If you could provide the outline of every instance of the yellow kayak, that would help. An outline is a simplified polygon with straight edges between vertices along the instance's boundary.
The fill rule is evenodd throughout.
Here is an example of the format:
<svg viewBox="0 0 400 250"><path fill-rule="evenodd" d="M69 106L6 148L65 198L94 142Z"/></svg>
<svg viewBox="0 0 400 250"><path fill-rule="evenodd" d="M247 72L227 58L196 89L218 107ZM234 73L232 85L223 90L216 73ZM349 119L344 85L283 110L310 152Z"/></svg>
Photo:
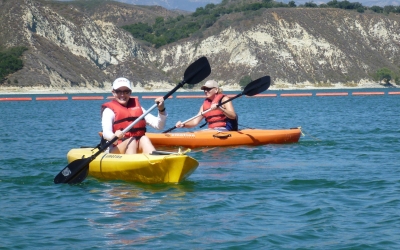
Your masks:
<svg viewBox="0 0 400 250"><path fill-rule="evenodd" d="M182 153L166 154L135 154L131 155L123 154L111 154L104 152L97 156L94 160L90 162L88 174L94 177L105 180L119 180L140 182L149 184L160 183L177 183L182 181L189 177L196 169L199 165L198 161L193 158ZM89 157L97 152L97 148L78 148L76 149L72 149L68 152L67 157L69 163L82 158Z"/></svg>

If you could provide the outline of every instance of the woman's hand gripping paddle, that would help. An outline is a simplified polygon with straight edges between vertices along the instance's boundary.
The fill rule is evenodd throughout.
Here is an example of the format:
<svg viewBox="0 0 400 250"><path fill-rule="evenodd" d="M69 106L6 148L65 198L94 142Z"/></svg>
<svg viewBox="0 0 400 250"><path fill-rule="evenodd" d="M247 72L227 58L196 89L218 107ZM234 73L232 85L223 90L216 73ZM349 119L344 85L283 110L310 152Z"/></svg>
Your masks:
<svg viewBox="0 0 400 250"><path fill-rule="evenodd" d="M235 96L219 104L219 105L216 106L219 107L225 104L226 103L231 101L243 95L252 96L253 96L262 92L268 89L270 85L270 76L265 76L263 77L253 81L246 86L242 92ZM197 115L181 123L184 124L210 111L211 111L211 109L207 109L209 110L204 111ZM167 130L162 132L163 133L168 133L178 127L174 126Z"/></svg>
<svg viewBox="0 0 400 250"><path fill-rule="evenodd" d="M112 140L103 145L101 145L98 151L89 157L76 160L67 165L54 179L54 184L63 183L73 184L82 182L87 176L90 162L91 162L100 154L116 141L118 140L118 137L114 137ZM184 77L182 81L172 90L166 94L163 98L165 100L180 88L186 83L191 84L196 84L208 77L211 72L211 68L208 61L206 57L201 57L196 61L189 66L184 73ZM158 106L155 104L121 132L125 133L128 131L138 122L142 119L155 108Z"/></svg>

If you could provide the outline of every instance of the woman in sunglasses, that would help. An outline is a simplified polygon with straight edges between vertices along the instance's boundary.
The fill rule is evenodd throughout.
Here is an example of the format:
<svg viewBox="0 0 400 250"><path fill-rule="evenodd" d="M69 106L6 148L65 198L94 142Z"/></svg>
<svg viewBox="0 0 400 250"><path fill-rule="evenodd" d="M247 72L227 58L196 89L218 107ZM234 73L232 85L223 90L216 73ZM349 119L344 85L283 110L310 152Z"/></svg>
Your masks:
<svg viewBox="0 0 400 250"><path fill-rule="evenodd" d="M160 97L154 100L158 106L158 115L157 117L149 113L145 117L145 118L139 121L127 132L123 135L122 131L143 114L147 111L142 108L137 97L130 97L132 91L130 81L125 78L117 78L113 83L113 88L112 93L115 100L102 104L102 124L103 138L108 141L112 140L115 136L119 138L109 149L109 153L121 154L150 153L156 149L145 134L146 130L146 125L149 125L156 129L163 129L167 118L167 113L165 110L163 97Z"/></svg>
<svg viewBox="0 0 400 250"><path fill-rule="evenodd" d="M217 130L222 131L238 131L238 118L233 107L232 102L228 102L222 105L219 104L229 99L227 96L222 94L222 90L219 87L217 82L213 80L208 80L201 88L205 94L206 98L203 103L196 118L184 124L180 121L177 122L175 126L179 128L183 127L190 128L194 127L200 123L204 117L208 124L208 128ZM201 114L205 111L208 111L203 114Z"/></svg>

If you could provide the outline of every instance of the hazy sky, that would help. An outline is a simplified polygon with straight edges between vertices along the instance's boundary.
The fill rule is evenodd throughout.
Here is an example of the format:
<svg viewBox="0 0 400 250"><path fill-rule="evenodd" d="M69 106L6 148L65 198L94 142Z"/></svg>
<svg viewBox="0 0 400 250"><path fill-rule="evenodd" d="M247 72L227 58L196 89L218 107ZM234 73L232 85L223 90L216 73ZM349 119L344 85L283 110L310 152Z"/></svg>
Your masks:
<svg viewBox="0 0 400 250"><path fill-rule="evenodd" d="M222 0L167 0L169 1L163 0L114 0L116 1L133 4L144 5L159 5L166 8L171 9L179 9L193 12L199 7L203 7L209 3L213 3L216 4L221 3ZM348 1L353 3L358 2L364 6L368 6L370 7L375 5L380 6L385 6L389 5L400 6L400 0L354 0L354 1L350 0ZM294 0L297 6L308 2L312 2L318 4L326 3L332 0ZM282 2L287 3L292 0L275 0L278 2ZM70 0L59 0L62 1L72 1ZM337 0L342 1L344 0Z"/></svg>
<svg viewBox="0 0 400 250"><path fill-rule="evenodd" d="M165 8L168 3L171 6L186 10L195 11L196 8L200 7L204 7L207 3L212 3L216 4L221 3L222 0L167 0L169 1L163 0L116 0L121 2L141 4L147 5L157 3ZM365 6L374 6L372 5L382 6L391 5L400 6L400 0L347 0L353 3L358 2ZM317 4L327 3L332 0L294 0L297 5L303 4L307 2L313 2ZM276 0L274 1L287 3L292 0ZM343 0L337 0L340 1L345 1Z"/></svg>

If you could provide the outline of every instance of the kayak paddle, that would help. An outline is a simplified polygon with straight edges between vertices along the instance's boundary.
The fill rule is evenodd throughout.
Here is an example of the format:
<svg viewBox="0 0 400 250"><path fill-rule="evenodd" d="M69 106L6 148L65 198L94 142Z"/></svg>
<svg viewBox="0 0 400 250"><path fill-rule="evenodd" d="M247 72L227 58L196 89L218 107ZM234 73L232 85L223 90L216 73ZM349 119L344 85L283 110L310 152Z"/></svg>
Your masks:
<svg viewBox="0 0 400 250"><path fill-rule="evenodd" d="M67 165L54 179L54 184L64 183L73 184L82 182L86 178L88 174L89 164L100 154L116 141L119 139L115 136L112 140L103 145L100 146L98 151L92 155L86 158L82 155L82 159L76 160ZM163 98L165 100L175 92L186 83L191 84L196 84L208 77L211 72L211 68L208 61L206 57L201 57L189 66L185 71L183 80L172 90L166 94ZM134 125L142 119L155 108L158 106L155 104L139 117L126 128L121 132L125 133L129 131Z"/></svg>
<svg viewBox="0 0 400 250"><path fill-rule="evenodd" d="M253 81L246 86L242 92L235 96L217 105L217 107L219 107L226 103L231 101L243 95L252 96L253 96L262 92L268 89L270 85L270 76L265 76ZM183 123L184 124L210 111L211 111L211 109L207 109L209 110L204 111L197 115L181 123ZM168 133L178 127L174 126L167 130L162 132L163 133Z"/></svg>

